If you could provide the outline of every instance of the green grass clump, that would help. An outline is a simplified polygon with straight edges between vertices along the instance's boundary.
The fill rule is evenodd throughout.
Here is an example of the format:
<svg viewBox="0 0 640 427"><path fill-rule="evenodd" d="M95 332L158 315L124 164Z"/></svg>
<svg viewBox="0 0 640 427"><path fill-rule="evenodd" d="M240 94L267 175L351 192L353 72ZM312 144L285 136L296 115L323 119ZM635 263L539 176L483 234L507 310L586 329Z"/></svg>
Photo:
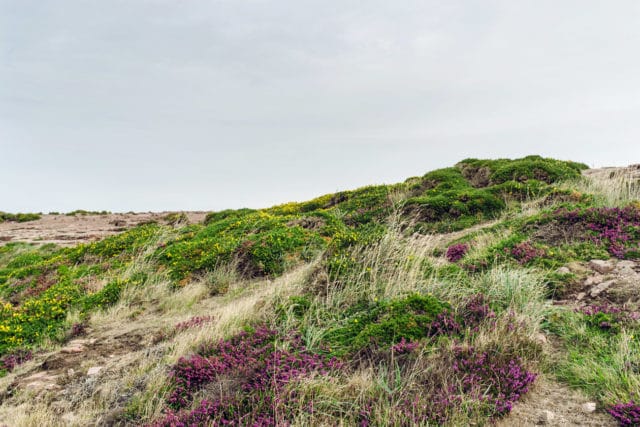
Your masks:
<svg viewBox="0 0 640 427"><path fill-rule="evenodd" d="M640 386L640 322L628 321L620 322L617 315L608 313L598 313L591 315L559 309L548 314L545 326L548 331L558 336L562 343L563 349L560 360L553 369L560 380L572 386L580 388L606 405L610 405L635 398Z"/></svg>

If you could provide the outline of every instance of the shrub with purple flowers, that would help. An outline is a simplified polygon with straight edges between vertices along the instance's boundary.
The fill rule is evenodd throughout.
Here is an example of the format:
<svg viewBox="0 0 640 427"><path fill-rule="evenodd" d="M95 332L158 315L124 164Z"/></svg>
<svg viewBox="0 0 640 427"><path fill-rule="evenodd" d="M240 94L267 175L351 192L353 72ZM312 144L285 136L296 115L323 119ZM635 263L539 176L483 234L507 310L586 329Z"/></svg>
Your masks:
<svg viewBox="0 0 640 427"><path fill-rule="evenodd" d="M463 325L476 331L480 323L486 319L492 319L496 317L495 312L490 307L486 298L483 294L476 294L469 299L461 311L461 320Z"/></svg>
<svg viewBox="0 0 640 427"><path fill-rule="evenodd" d="M500 416L510 412L513 404L528 391L530 385L535 381L537 374L527 371L522 365L520 360L516 358L506 358L499 355L486 352L477 352L471 347L457 347L454 351L453 369L460 377L462 390L465 394L473 396L482 401L489 403L492 409L492 416Z"/></svg>
<svg viewBox="0 0 640 427"><path fill-rule="evenodd" d="M464 243L458 243L460 244L455 244L448 247L446 253L446 257L449 262L456 262L463 258L469 249L468 245Z"/></svg>
<svg viewBox="0 0 640 427"><path fill-rule="evenodd" d="M546 252L542 248L537 248L530 242L526 241L517 244L510 249L505 247L505 249L508 253L522 265L528 264L530 262L538 258L545 256Z"/></svg>
<svg viewBox="0 0 640 427"><path fill-rule="evenodd" d="M618 258L640 258L640 208L634 205L623 208L590 208L582 210L575 210L569 211L565 209L554 211L553 219L562 224L572 225L581 224L592 233L587 239L606 246L610 254Z"/></svg>
<svg viewBox="0 0 640 427"><path fill-rule="evenodd" d="M620 426L636 426L640 425L640 404L636 403L636 402L632 400L627 403L620 403L612 406L606 411L619 422Z"/></svg>
<svg viewBox="0 0 640 427"><path fill-rule="evenodd" d="M213 321L214 320L213 316L195 316L184 322L177 323L174 328L178 331L182 331L193 328L200 327L204 325Z"/></svg>
<svg viewBox="0 0 640 427"><path fill-rule="evenodd" d="M391 350L394 354L398 355L407 354L412 352L421 345L417 342L412 342L408 341L403 337L399 342L391 346Z"/></svg>
<svg viewBox="0 0 640 427"><path fill-rule="evenodd" d="M448 425L452 414L461 411L477 411L490 418L497 418L510 412L512 405L528 392L530 386L535 380L537 375L526 370L519 359L506 355L501 355L494 352L478 351L471 347L456 346L439 361L453 368L434 372L426 370L424 376L415 384L421 389L419 393L410 389L401 391L399 396L394 398L398 411L390 414L386 413L382 417L388 424L405 426L420 425ZM376 425L380 423L379 414L375 413L375 401L360 409L358 420L361 426Z"/></svg>
<svg viewBox="0 0 640 427"><path fill-rule="evenodd" d="M14 370L16 366L18 366L32 359L33 355L31 351L27 350L16 350L12 352L4 355L0 360L0 372L10 372Z"/></svg>
<svg viewBox="0 0 640 427"><path fill-rule="evenodd" d="M330 371L340 368L339 362L308 351L303 344L300 336L294 334L284 337L269 329L262 327L255 330L241 333L229 339L203 345L195 355L178 360L171 373L172 390L167 401L171 408L163 419L157 421L154 426L198 425L210 423L214 420L221 424L275 425L278 411L288 404L295 404L295 394L291 394L287 388L288 384L300 378L315 375L328 375ZM210 384L218 384L216 397L203 400L194 410L179 410L191 405L193 394ZM280 345L286 342L288 349L280 349Z"/></svg>
<svg viewBox="0 0 640 427"><path fill-rule="evenodd" d="M596 305L588 305L576 310L584 315L588 325L601 330L615 333L619 332L623 325L629 325L636 322L640 316L640 314L614 305L605 303Z"/></svg>
<svg viewBox="0 0 640 427"><path fill-rule="evenodd" d="M83 323L74 323L71 328L70 335L73 338L78 337L84 335L86 332L86 325Z"/></svg>

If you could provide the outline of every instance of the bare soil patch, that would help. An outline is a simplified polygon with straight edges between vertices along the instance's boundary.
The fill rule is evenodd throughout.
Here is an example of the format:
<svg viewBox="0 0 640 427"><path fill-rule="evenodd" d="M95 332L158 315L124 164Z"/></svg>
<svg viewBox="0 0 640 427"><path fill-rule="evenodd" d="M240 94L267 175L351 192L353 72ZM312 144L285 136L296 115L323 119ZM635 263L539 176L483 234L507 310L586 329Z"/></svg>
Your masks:
<svg viewBox="0 0 640 427"><path fill-rule="evenodd" d="M144 223L155 222L163 224L168 223L166 216L174 212L149 212L145 213L119 213L100 215L44 215L39 220L21 223L11 222L0 223L0 245L12 242L21 242L45 244L52 243L62 246L74 246L80 243L85 243L99 240L105 237L116 234ZM199 223L205 219L207 212L199 211L195 212L183 212L190 223Z"/></svg>

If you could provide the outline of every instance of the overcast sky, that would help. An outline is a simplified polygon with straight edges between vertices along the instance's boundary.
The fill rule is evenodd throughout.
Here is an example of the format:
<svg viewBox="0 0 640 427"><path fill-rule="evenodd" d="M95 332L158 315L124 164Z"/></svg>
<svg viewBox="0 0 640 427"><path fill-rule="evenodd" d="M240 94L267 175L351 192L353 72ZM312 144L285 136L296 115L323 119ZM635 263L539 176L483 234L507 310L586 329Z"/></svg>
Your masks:
<svg viewBox="0 0 640 427"><path fill-rule="evenodd" d="M537 154L585 162L593 166L640 163L640 2L636 0L416 1L283 0L279 1L113 0L0 0L0 211L67 211L80 208L119 211L220 209L238 207L261 207L369 184L398 182L468 157L489 158Z"/></svg>

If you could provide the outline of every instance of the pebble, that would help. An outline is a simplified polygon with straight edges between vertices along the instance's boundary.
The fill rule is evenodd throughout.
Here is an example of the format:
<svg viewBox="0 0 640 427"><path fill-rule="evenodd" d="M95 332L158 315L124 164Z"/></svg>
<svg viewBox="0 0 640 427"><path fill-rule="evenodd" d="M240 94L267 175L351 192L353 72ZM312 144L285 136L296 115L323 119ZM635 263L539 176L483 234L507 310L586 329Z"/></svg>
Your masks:
<svg viewBox="0 0 640 427"><path fill-rule="evenodd" d="M551 411L547 410L543 410L540 414L538 420L540 425L541 424L547 424L551 422L555 419L555 414Z"/></svg>

